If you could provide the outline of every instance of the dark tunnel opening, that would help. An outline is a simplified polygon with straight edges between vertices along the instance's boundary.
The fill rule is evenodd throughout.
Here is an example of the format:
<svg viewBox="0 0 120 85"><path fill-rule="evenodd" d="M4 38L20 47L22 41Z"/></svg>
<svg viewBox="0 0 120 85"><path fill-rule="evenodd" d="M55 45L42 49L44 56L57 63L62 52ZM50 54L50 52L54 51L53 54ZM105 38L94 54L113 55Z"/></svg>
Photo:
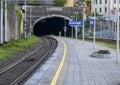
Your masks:
<svg viewBox="0 0 120 85"><path fill-rule="evenodd" d="M48 17L50 18L46 18L39 21L34 25L33 30L34 35L38 36L45 35L51 35L52 34L58 36L59 34L59 32L61 32L61 36L64 36L65 34L64 29L62 29L66 26L67 27L66 36L69 37L71 36L72 28L73 27L68 26L68 22L69 20L59 17ZM74 31L73 29L73 33L74 35Z"/></svg>

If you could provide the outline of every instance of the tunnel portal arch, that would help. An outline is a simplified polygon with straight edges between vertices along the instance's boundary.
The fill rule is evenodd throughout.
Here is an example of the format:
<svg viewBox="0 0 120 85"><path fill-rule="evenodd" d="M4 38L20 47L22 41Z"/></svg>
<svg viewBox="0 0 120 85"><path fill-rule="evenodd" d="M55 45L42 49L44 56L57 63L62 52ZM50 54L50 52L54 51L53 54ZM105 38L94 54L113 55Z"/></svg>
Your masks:
<svg viewBox="0 0 120 85"><path fill-rule="evenodd" d="M41 20L54 17L58 17L69 20L70 21L71 21L73 20L68 17L61 15L54 15L56 14L52 15L44 16L36 20L33 24L33 29L34 27L34 25Z"/></svg>
<svg viewBox="0 0 120 85"><path fill-rule="evenodd" d="M44 16L36 20L33 25L33 34L38 36L41 35L51 35L49 34L59 35L59 33L60 31L63 37L64 35L64 29L63 29L65 25L67 28L68 28L66 34L67 32L67 36L71 36L72 34L72 27L68 26L68 21L72 21L73 20L68 17L60 15L50 15L48 16Z"/></svg>

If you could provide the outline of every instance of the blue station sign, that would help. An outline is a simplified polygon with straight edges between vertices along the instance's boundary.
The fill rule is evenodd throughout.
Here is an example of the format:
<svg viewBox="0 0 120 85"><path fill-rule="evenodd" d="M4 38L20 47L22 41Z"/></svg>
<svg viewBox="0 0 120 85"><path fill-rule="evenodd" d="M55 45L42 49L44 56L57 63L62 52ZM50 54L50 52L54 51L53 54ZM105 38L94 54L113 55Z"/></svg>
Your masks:
<svg viewBox="0 0 120 85"><path fill-rule="evenodd" d="M68 25L71 26L83 26L83 22L81 21L69 21Z"/></svg>
<svg viewBox="0 0 120 85"><path fill-rule="evenodd" d="M92 25L94 25L94 20L90 20L89 24Z"/></svg>

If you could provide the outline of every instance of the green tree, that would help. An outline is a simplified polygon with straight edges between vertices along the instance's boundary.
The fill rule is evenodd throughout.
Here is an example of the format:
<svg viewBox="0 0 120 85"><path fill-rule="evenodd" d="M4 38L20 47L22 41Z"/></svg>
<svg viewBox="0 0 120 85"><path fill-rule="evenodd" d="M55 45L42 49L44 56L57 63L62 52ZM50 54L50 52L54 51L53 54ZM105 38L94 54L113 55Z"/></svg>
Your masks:
<svg viewBox="0 0 120 85"><path fill-rule="evenodd" d="M64 6L67 2L67 0L54 0L53 2L55 6Z"/></svg>
<svg viewBox="0 0 120 85"><path fill-rule="evenodd" d="M91 1L86 1L87 6L91 5Z"/></svg>

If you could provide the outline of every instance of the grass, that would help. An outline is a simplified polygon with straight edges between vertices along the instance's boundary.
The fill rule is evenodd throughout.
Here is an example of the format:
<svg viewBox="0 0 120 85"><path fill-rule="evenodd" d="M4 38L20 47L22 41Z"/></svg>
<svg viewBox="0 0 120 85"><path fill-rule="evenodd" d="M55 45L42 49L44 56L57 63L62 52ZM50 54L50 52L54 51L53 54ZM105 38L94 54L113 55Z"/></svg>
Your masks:
<svg viewBox="0 0 120 85"><path fill-rule="evenodd" d="M34 36L32 36L26 39L23 38L19 40L11 40L10 42L3 44L4 45L0 47L0 60L7 60L12 58L12 55L21 51L23 51L32 47L33 45L34 44L38 42L39 40L39 38Z"/></svg>
<svg viewBox="0 0 120 85"><path fill-rule="evenodd" d="M96 44L97 44L111 48L116 49L116 42L114 41L102 39L97 38L96 40ZM85 38L87 41L92 42L93 42L93 39L91 38ZM98 39L98 40L97 41L97 39Z"/></svg>
<svg viewBox="0 0 120 85"><path fill-rule="evenodd" d="M96 41L96 43L110 48L116 49L116 44L114 43L115 44L108 42Z"/></svg>

